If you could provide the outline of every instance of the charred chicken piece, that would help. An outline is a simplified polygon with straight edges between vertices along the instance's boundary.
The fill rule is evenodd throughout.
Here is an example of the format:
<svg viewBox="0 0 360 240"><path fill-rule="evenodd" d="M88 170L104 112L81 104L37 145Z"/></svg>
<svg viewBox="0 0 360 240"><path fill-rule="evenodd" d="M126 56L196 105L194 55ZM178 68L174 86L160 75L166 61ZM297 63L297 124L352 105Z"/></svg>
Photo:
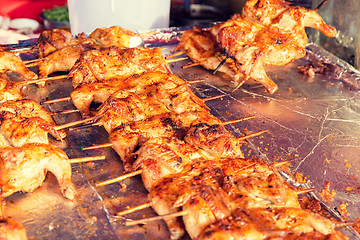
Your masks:
<svg viewBox="0 0 360 240"><path fill-rule="evenodd" d="M71 168L69 160L66 154L62 150L46 144L32 143L23 145L22 147L10 147L0 148L0 187L2 190L2 197L6 197L18 191L27 192L31 192L40 187L44 180L48 171L54 174L58 181L63 196L69 199L74 199L76 191L71 181Z"/></svg>
<svg viewBox="0 0 360 240"><path fill-rule="evenodd" d="M17 100L13 101L8 101L3 103L0 108L1 118L1 124L0 128L2 133L12 145L20 147L26 143L33 143L35 142L48 144L49 142L48 135L49 133L58 140L61 140L66 137L66 132L63 130L56 131L54 128L55 124L48 112L43 107L33 100Z"/></svg>
<svg viewBox="0 0 360 240"><path fill-rule="evenodd" d="M278 208L274 209L254 208L238 208L227 218L221 219L212 224L211 224L204 229L198 239L214 240L217 239L256 239L260 240L271 239L323 239L321 240L330 239L335 240L346 239L343 235L335 230L335 224L330 220L308 210L299 208Z"/></svg>
<svg viewBox="0 0 360 240"><path fill-rule="evenodd" d="M131 121L137 121L144 120L152 116L163 114L169 112L180 114L187 111L209 111L208 107L198 98L197 98L186 83L179 86L171 82L162 82L164 83L155 84L154 88L150 92L149 88L145 90L146 94L140 92L133 89L120 90L116 92L103 103L97 114L97 115L102 116L99 121L105 128L109 132L118 127L122 124ZM138 92L138 94L133 93L132 91Z"/></svg>
<svg viewBox="0 0 360 240"><path fill-rule="evenodd" d="M194 145L188 144L183 141L173 138L159 137L161 138L152 138L145 142L136 153L137 157L132 167L131 171L135 171L142 168L142 180L145 187L148 191L159 181L163 178L172 174L181 172L186 165L193 161L199 161L209 159L213 159L214 157Z"/></svg>
<svg viewBox="0 0 360 240"><path fill-rule="evenodd" d="M80 57L82 53L90 49L94 49L93 45L78 44L66 46L51 53L44 57L38 65L38 73L41 78L46 77L55 72L66 72L71 70L75 63Z"/></svg>
<svg viewBox="0 0 360 240"><path fill-rule="evenodd" d="M17 73L22 76L26 79L32 80L37 79L38 76L33 72L28 69L20 58L13 53L1 50L0 51L0 73L5 73L9 71Z"/></svg>
<svg viewBox="0 0 360 240"><path fill-rule="evenodd" d="M218 45L216 38L210 31L204 30L197 26L194 26L193 29L187 31L181 35L179 44L176 47L175 51L184 50L186 53L194 63L198 63L205 68L211 70L215 70L219 65L225 58L224 54L222 54L222 49ZM244 76L238 71L232 58L228 58L225 63L219 68L218 73L222 74L226 78L232 81L237 82Z"/></svg>
<svg viewBox="0 0 360 240"><path fill-rule="evenodd" d="M265 86L269 93L273 93L277 90L277 86L267 75L263 66L279 66L284 65L296 59L301 58L305 55L305 47L308 41L305 31L305 27L311 27L319 30L329 37L333 37L336 33L335 29L327 25L316 11L311 10L300 7L288 7L271 20L271 24L265 26L268 20L261 20L264 15L255 17L261 22L259 23L253 22L248 20L244 17L236 15L230 20L221 25L216 27L214 31L221 46L235 61L236 66L240 72ZM250 18L255 16L250 14Z"/></svg>
<svg viewBox="0 0 360 240"><path fill-rule="evenodd" d="M139 65L133 63L124 59L120 62L116 61L107 54L97 50L91 50L83 53L77 61L71 70L68 76L72 76L73 87L75 88L81 85L96 82L103 82L113 78L124 79L128 78L135 75L140 75L146 72L146 69Z"/></svg>
<svg viewBox="0 0 360 240"><path fill-rule="evenodd" d="M212 130L207 132L205 131L201 133L207 135L212 139L211 142L194 141L196 146L206 151L211 150L210 152L218 155L223 154L226 156L243 157L243 155L240 149L242 142L237 139L225 130L224 126L222 126L221 121L216 118L207 112L185 112L181 114L177 114L169 113L161 115L156 115L142 121L133 122L129 122L113 130L110 134L110 140L114 149L119 155L123 162L126 170L129 171L134 160L133 152L147 140L157 137L173 137L181 140L192 138L191 134L197 131L191 131L192 128L198 128L197 124L204 123L208 124L208 126L214 126ZM215 150L219 148L219 152Z"/></svg>
<svg viewBox="0 0 360 240"><path fill-rule="evenodd" d="M23 92L22 91L23 85L19 83L10 80L10 78L4 73L0 73L0 103L7 101L22 99L24 96Z"/></svg>
<svg viewBox="0 0 360 240"><path fill-rule="evenodd" d="M79 109L83 116L87 116L90 115L90 106L92 102L99 103L103 103L107 99L114 93L122 89L138 94L147 94L154 91L153 89L157 87L160 84L165 82L169 89L172 86L177 86L185 83L185 81L176 76L171 74L161 73L155 73L149 72L140 76L134 77L129 78L124 80L115 78L114 79L110 79L104 82L97 82L89 84L85 84L78 87L72 91L70 95L75 106Z"/></svg>
<svg viewBox="0 0 360 240"><path fill-rule="evenodd" d="M99 44L103 46L116 46L121 47L128 48L132 46L136 46L140 44L141 43L141 39L139 34L123 28L119 26L111 26L113 27L105 28L98 28L92 32L89 36L92 40L93 39Z"/></svg>

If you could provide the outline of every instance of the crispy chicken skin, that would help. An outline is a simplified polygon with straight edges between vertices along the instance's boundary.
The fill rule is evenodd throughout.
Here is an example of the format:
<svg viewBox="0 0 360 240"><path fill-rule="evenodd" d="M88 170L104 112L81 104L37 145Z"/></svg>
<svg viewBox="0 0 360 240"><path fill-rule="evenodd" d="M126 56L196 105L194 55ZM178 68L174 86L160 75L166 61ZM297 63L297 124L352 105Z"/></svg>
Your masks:
<svg viewBox="0 0 360 240"><path fill-rule="evenodd" d="M283 1L279 0L277 5L270 5L269 1L263 1L259 0L254 6L256 8L261 5L259 12L249 7L245 9L245 16L236 15L230 20L221 25L216 27L216 36L221 46L227 53L230 57L234 58L236 66L241 73L248 77L252 78L265 86L269 93L273 93L277 90L277 86L267 75L263 66L279 66L284 65L294 60L305 56L305 47L308 42L307 36L305 32L305 27L311 27L319 30L328 36L333 37L336 33L335 29L327 25L316 11L311 10L300 7L291 7L283 6L281 10L277 10ZM265 6L269 3L268 10ZM250 0L249 5L254 2ZM279 13L273 15L269 13Z"/></svg>
<svg viewBox="0 0 360 240"><path fill-rule="evenodd" d="M33 100L15 100L4 102L0 107L1 124L0 128L2 133L13 146L17 146L19 147L26 143L32 142L45 143L49 143L48 134L51 134L55 139L60 140L66 137L66 132L63 130L54 130L55 123L49 113L39 104Z"/></svg>
<svg viewBox="0 0 360 240"><path fill-rule="evenodd" d="M222 54L222 49L218 45L216 38L209 30L204 30L198 26L194 26L193 29L189 30L182 34L180 38L179 43L176 47L175 51L185 50L186 53L194 63L198 63L205 68L211 70L215 70L219 65L225 58L224 54ZM238 82L243 76L237 69L234 62L232 58L228 58L225 64L218 69L218 73L223 74L227 78L234 82Z"/></svg>
<svg viewBox="0 0 360 240"><path fill-rule="evenodd" d="M74 43L74 40L70 32L62 29L51 29L53 30L48 30L42 31L40 35L39 36L38 41L36 46L37 48L37 54L39 58L42 58L59 49L63 48L67 46L76 44L76 40Z"/></svg>
<svg viewBox="0 0 360 240"><path fill-rule="evenodd" d="M96 50L91 50L83 53L77 61L71 70L68 76L72 76L73 87L75 88L81 85L96 82L103 82L107 80L116 78L121 79L125 79L135 75L140 75L146 72L145 68L141 66L124 59L120 62L116 61L107 54L103 52Z"/></svg>
<svg viewBox="0 0 360 240"><path fill-rule="evenodd" d="M31 80L37 79L38 76L33 72L28 69L20 58L13 53L1 50L0 51L0 73L5 73L9 71L17 73L22 76L26 79Z"/></svg>
<svg viewBox="0 0 360 240"><path fill-rule="evenodd" d="M130 31L119 26L111 26L113 27L105 28L98 28L92 32L89 36L89 37L93 39L99 44L103 46L105 46L116 45L114 46L129 48L131 42L131 38L136 37L141 37L137 33Z"/></svg>
<svg viewBox="0 0 360 240"><path fill-rule="evenodd" d="M133 93L134 89L130 89L120 90L111 95L102 105L96 115L102 116L98 123L103 125L108 132L110 132L124 123L131 121L137 121L144 120L152 116L163 114L169 112L180 114L187 111L208 111L208 107L193 93L187 84L183 84L179 86L170 82L157 83L151 91L148 89L145 90L146 94L139 91L136 92L139 94Z"/></svg>
<svg viewBox="0 0 360 240"><path fill-rule="evenodd" d="M126 123L115 129L110 134L110 140L114 149L119 155L123 162L126 170L129 171L134 159L133 154L136 148L142 145L151 138L160 137L173 137L181 140L186 139L192 139L191 135L197 130L191 131L192 127L196 129L198 124L206 122L211 129L211 131L203 131L202 134L207 135L212 139L211 142L204 141L194 141L194 145L206 151L211 151L211 153L216 155L225 154L226 156L243 157L240 147L242 142L237 139L229 133L226 135L226 139L223 138L226 131L218 119L207 112L185 112L181 114L168 113L161 115L156 115L142 121L130 122ZM215 150L219 148L219 152Z"/></svg>
<svg viewBox="0 0 360 240"><path fill-rule="evenodd" d="M74 199L76 191L71 181L71 169L70 162L66 154L62 150L50 145L34 143L24 144L22 147L8 147L0 148L0 187L2 190L2 197L6 197L18 191L25 192L31 192L40 187L44 180L48 171L54 174L58 181L62 195L69 199Z"/></svg>
<svg viewBox="0 0 360 240"><path fill-rule="evenodd" d="M70 95L75 106L79 109L83 116L87 116L90 115L90 106L92 102L99 103L103 103L107 99L114 93L122 89L138 94L147 94L153 91L159 84L168 89L185 83L185 81L176 76L172 74L164 73L158 73L149 72L135 77L131 77L124 80L123 78L118 79L116 78L110 79L104 82L96 82L94 83L81 85L72 91Z"/></svg>
<svg viewBox="0 0 360 240"><path fill-rule="evenodd" d="M230 239L252 239L256 240L275 239L323 239L321 240L329 239L333 240L348 239L335 230L335 225L332 221L305 209L295 208L277 208L273 209L255 208L242 208L240 207L234 211L228 218L221 219L210 225L205 228L197 239L211 240Z"/></svg>
<svg viewBox="0 0 360 240"><path fill-rule="evenodd" d="M6 101L16 100L21 99L25 96L24 95L22 92L23 85L19 83L11 81L9 77L4 73L0 73L0 104L5 102Z"/></svg>

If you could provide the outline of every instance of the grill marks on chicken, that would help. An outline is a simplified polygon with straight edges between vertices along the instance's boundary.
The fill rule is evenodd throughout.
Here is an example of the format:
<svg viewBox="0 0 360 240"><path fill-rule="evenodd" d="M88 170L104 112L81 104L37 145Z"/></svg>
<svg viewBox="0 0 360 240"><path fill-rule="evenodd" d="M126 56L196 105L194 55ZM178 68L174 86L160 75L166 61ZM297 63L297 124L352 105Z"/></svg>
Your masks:
<svg viewBox="0 0 360 240"><path fill-rule="evenodd" d="M118 91L123 90L136 94L146 95L155 91L155 89L161 87L169 90L178 86L186 83L185 81L174 75L165 73L148 72L139 76L127 78L128 79L118 79L116 78L110 79L104 82L97 82L89 84L85 84L78 87L72 91L70 95L74 105L79 109L83 116L90 116L90 106L92 102L98 103L102 103L106 101L111 95ZM103 112L109 108L104 106ZM185 93L190 95L193 100L192 93ZM157 95L165 94L169 94L167 93L160 93Z"/></svg>
<svg viewBox="0 0 360 240"><path fill-rule="evenodd" d="M199 61L197 55L202 55L206 59L212 62L216 62L216 57L220 51L218 47L234 60L237 71L244 76L238 87L250 77L263 85L269 93L274 93L278 87L267 75L264 66L282 66L294 60L305 56L305 47L308 41L305 31L305 27L311 27L317 29L330 37L334 37L336 33L335 29L326 24L316 11L298 7L290 6L286 1L280 0L264 1L266 0L252 0L246 2L242 15L235 15L229 20L222 24L215 25L208 31L202 31L197 27L185 33L180 42L178 48L183 49L189 54L190 58L194 58L195 62L205 62L203 59ZM228 66L226 63L223 71L228 72ZM215 46L216 41L220 46ZM202 39L196 41L193 39Z"/></svg>
<svg viewBox="0 0 360 240"><path fill-rule="evenodd" d="M1 50L0 51L0 73L5 73L8 71L14 72L19 74L25 78L26 79L32 80L37 79L38 76L33 72L28 69L20 58L13 53Z"/></svg>
<svg viewBox="0 0 360 240"><path fill-rule="evenodd" d="M152 72L167 73L169 68L162 54L160 49L134 48L122 50L114 48L110 48L108 52L106 52L95 50L88 51L82 54L71 70L69 74L72 78L74 88L75 88L81 85L96 82L103 82L115 78L120 79L124 79L135 76L138 76L147 72Z"/></svg>
<svg viewBox="0 0 360 240"><path fill-rule="evenodd" d="M51 134L55 139L60 140L66 137L66 132L63 130L55 131L54 126L56 125L49 113L38 103L32 100L15 100L4 102L0 107L0 112L1 122L0 128L3 135L12 146L20 147L26 143L42 143L47 144L49 143L48 134Z"/></svg>
<svg viewBox="0 0 360 240"><path fill-rule="evenodd" d="M128 122L110 132L110 140L114 149L119 155L123 162L126 170L129 170L134 161L134 157L133 152L147 140L157 137L169 137L183 140L184 139L190 142L196 146L217 156L223 154L223 156L243 157L240 147L243 142L238 140L230 133L229 133L218 119L206 112L185 112L180 114L168 113L161 115L156 115L141 121ZM206 130L201 129L201 137L208 137L209 141L198 141L199 137L198 129L200 123L206 123Z"/></svg>
<svg viewBox="0 0 360 240"><path fill-rule="evenodd" d="M229 217L218 220L214 223L206 227L199 236L199 239L213 240L218 239L270 239L274 238L279 239L335 239L344 239L343 235L335 230L335 223L306 209L294 208L274 208L276 209L248 208L237 208Z"/></svg>
<svg viewBox="0 0 360 240"><path fill-rule="evenodd" d="M47 144L33 143L29 143L19 147L8 147L0 148L0 187L2 190L2 197L6 197L18 191L27 192L32 192L42 184L48 171L54 174L58 181L63 196L69 199L73 199L75 195L76 191L71 181L71 168L69 160L66 154L62 150Z"/></svg>

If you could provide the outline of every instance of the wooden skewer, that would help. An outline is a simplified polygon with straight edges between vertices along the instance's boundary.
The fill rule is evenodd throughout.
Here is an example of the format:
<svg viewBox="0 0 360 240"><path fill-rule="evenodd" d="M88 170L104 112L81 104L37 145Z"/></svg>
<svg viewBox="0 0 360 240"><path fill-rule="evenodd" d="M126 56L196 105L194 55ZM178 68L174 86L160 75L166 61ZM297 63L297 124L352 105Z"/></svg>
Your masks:
<svg viewBox="0 0 360 240"><path fill-rule="evenodd" d="M195 63L191 63L186 65L181 66L182 69L184 69L192 67L199 66L200 64L200 62L193 62Z"/></svg>
<svg viewBox="0 0 360 240"><path fill-rule="evenodd" d="M266 132L268 132L268 130L261 130L263 131L259 131L245 136L238 138L239 140L243 140L253 137L258 136Z"/></svg>
<svg viewBox="0 0 360 240"><path fill-rule="evenodd" d="M116 216L120 217L121 216L129 214L143 209L148 208L152 206L152 202L148 202L131 208L129 208L126 210L124 210L120 212L116 213Z"/></svg>
<svg viewBox="0 0 360 240"><path fill-rule="evenodd" d="M183 216L188 214L189 213L185 210L182 211L163 215L150 218L135 220L126 221L125 224L127 226L131 226L139 224L145 224L152 221L162 220L166 218L173 218Z"/></svg>
<svg viewBox="0 0 360 240"><path fill-rule="evenodd" d="M137 170L139 171L130 172L132 173L125 174L121 176L111 179L101 182L97 183L96 184L95 186L97 187L111 184L112 183L118 182L131 177L138 175L142 173L142 170Z"/></svg>
<svg viewBox="0 0 360 240"><path fill-rule="evenodd" d="M216 99L225 97L230 95L232 94L224 94L220 95L211 97L204 98L200 100L202 100L206 102L206 101L215 100Z"/></svg>
<svg viewBox="0 0 360 240"><path fill-rule="evenodd" d="M168 63L178 62L181 61L189 59L187 58L189 57L184 57L182 58L168 59L165 61Z"/></svg>
<svg viewBox="0 0 360 240"><path fill-rule="evenodd" d="M299 195L304 194L315 191L325 189L322 187L318 188L313 188L301 190L297 191L298 196Z"/></svg>
<svg viewBox="0 0 360 240"><path fill-rule="evenodd" d="M24 81L25 84L28 84L39 83L44 81L53 80L66 79L70 76L66 75L60 75L58 76L48 77L36 79L37 80Z"/></svg>
<svg viewBox="0 0 360 240"><path fill-rule="evenodd" d="M176 52L172 54L165 57L165 59L167 59L179 56L185 54L185 51L179 51L177 52Z"/></svg>
<svg viewBox="0 0 360 240"><path fill-rule="evenodd" d="M345 222L335 223L335 228L340 228L350 226L360 222L360 221L353 221L349 222Z"/></svg>
<svg viewBox="0 0 360 240"><path fill-rule="evenodd" d="M232 120L227 121L223 122L223 125L227 125L243 121L255 118L254 114L253 116L250 116L238 119ZM261 131L256 133L252 133L254 134L258 134L259 135L263 133L264 131L268 131L266 130ZM251 137L253 136L250 136L251 134L250 135L246 135ZM256 136L258 135L253 135Z"/></svg>
<svg viewBox="0 0 360 240"><path fill-rule="evenodd" d="M297 157L296 159L281 161L282 162L277 162L273 163L274 167L276 167L277 168L287 164L293 161L297 161L298 159Z"/></svg>
<svg viewBox="0 0 360 240"><path fill-rule="evenodd" d="M17 53L25 53L32 52L37 50L35 46L37 45L33 46L21 46L13 47L3 48L3 50L8 51L14 52Z"/></svg>
<svg viewBox="0 0 360 240"><path fill-rule="evenodd" d="M50 115L61 115L65 114L76 113L80 111L77 109L73 109L71 110L67 110L54 112L50 112Z"/></svg>
<svg viewBox="0 0 360 240"><path fill-rule="evenodd" d="M186 84L192 84L201 83L207 80L202 79L198 79L196 80L190 80L186 81Z"/></svg>
<svg viewBox="0 0 360 240"><path fill-rule="evenodd" d="M76 121L60 125L56 126L53 127L55 128L53 129L58 130L71 127L74 126L79 125L83 123L90 122L88 121L96 120L102 116L93 116L95 117L86 118L88 119L83 119Z"/></svg>
<svg viewBox="0 0 360 240"><path fill-rule="evenodd" d="M103 155L101 156L86 157L80 158L69 159L70 161L70 163L79 163L92 161L105 160L106 158L106 156Z"/></svg>
<svg viewBox="0 0 360 240"><path fill-rule="evenodd" d="M42 102L42 104L49 104L61 102L66 101L71 101L71 97L65 97L63 98L55 99Z"/></svg>
<svg viewBox="0 0 360 240"><path fill-rule="evenodd" d="M324 0L313 10L318 11L327 1L327 0Z"/></svg>

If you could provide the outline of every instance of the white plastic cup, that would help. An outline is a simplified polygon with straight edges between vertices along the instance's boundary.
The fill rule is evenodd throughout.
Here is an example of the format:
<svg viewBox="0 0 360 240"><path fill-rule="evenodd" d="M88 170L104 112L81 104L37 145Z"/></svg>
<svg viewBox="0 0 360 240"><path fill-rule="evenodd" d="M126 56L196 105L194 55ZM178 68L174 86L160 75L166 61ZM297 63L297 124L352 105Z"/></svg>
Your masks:
<svg viewBox="0 0 360 240"><path fill-rule="evenodd" d="M164 28L169 27L170 0L68 0L69 13L71 33L75 35L79 33L91 33L97 28L116 26L120 26L124 28L132 31L159 28Z"/></svg>

